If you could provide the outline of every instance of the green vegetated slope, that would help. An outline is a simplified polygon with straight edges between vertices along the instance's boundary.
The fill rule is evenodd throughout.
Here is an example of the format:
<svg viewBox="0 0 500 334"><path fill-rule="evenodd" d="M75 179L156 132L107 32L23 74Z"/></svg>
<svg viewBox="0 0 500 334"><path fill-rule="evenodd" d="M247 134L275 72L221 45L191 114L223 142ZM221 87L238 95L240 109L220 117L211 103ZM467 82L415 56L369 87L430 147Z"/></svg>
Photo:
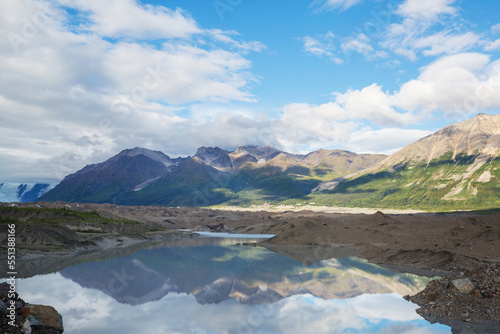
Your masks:
<svg viewBox="0 0 500 334"><path fill-rule="evenodd" d="M311 194L309 199L317 204L332 206L394 208L413 208L435 210L477 209L500 208L500 158L489 161L470 174L470 170L475 157L462 154L452 161L450 152L438 159L432 160L428 165L421 162L409 162L392 171L387 169L346 180L333 189Z"/></svg>
<svg viewBox="0 0 500 334"><path fill-rule="evenodd" d="M266 201L279 202L289 199L300 199L310 194L311 190L326 180L364 169L386 157L382 155L358 155L351 152L336 150L322 150L314 152L314 155L300 156L292 155L270 148L260 147L238 148L235 154L220 151L230 159L219 158L209 161L203 160L203 156L190 158L183 162L169 173L147 187L135 192L127 192L117 197L116 201L123 204L182 206L241 205L261 204ZM233 164L230 167L226 165L215 164L211 162L223 160ZM252 151L258 149L266 152L261 155Z"/></svg>
<svg viewBox="0 0 500 334"><path fill-rule="evenodd" d="M149 232L157 231L156 227L117 217L106 217L95 211L88 212L73 210L66 208L36 208L0 206L0 252L5 252L7 248L8 224L15 224L16 236L16 248L21 249L28 249L38 251L65 251L79 247L85 248L95 246L93 239L112 235L127 236L135 238L146 239Z"/></svg>
<svg viewBox="0 0 500 334"><path fill-rule="evenodd" d="M304 198L323 181L365 169L384 159L386 155L360 154L339 150L319 150L306 155L289 154L268 146L245 146L231 152L216 148L201 147L194 157L171 159L162 153L140 148L124 151L102 163L88 166L77 172L68 176L57 186L39 199L41 201L54 201L112 203L126 205L193 206L207 206L220 204L239 205L261 204L265 201L279 202L284 200Z"/></svg>
<svg viewBox="0 0 500 334"><path fill-rule="evenodd" d="M347 176L344 180L340 179L320 184L308 199L325 205L360 207L400 208L405 207L434 210L487 209L500 207L500 115L490 115L480 114L472 119L445 127L436 132L409 145L382 161L364 171Z"/></svg>
<svg viewBox="0 0 500 334"><path fill-rule="evenodd" d="M86 202L89 203L113 203L115 198L128 191L145 181L168 174L167 165L172 163L170 158L159 152L137 148L123 151L104 162L97 164L86 166L76 173L66 176L64 180L53 189L40 197L39 200L48 201Z"/></svg>

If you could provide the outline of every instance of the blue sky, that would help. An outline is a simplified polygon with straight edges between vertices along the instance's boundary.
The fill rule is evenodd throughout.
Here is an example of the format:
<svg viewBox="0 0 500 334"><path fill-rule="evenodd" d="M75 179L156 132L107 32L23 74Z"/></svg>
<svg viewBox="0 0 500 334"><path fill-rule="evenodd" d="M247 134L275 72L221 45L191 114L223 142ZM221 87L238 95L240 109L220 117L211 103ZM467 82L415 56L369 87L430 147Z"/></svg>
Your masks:
<svg viewBox="0 0 500 334"><path fill-rule="evenodd" d="M340 148L362 153L391 153L446 125L467 119L480 112L497 114L500 106L500 19L496 18L500 5L497 1L445 0L310 0L306 1L218 0L139 1L135 0L33 0L13 1L0 0L3 8L0 19L0 135L1 181L56 181L90 163L100 162L123 149L139 146L160 150L171 156L192 155L199 146L217 146L227 149L250 144L271 145L290 152L305 152L321 148Z"/></svg>

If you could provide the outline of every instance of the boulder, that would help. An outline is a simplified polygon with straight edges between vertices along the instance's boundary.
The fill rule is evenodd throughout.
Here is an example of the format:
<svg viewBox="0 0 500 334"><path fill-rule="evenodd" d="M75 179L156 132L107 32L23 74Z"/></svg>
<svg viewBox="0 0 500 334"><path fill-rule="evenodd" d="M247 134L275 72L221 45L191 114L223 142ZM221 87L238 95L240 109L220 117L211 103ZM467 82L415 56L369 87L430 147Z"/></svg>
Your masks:
<svg viewBox="0 0 500 334"><path fill-rule="evenodd" d="M63 328L62 316L51 306L37 305L30 305L22 308L20 313L24 319L26 319L25 326L31 328L32 333L37 333L58 334L63 333L64 329Z"/></svg>
<svg viewBox="0 0 500 334"><path fill-rule="evenodd" d="M462 278L460 279L456 279L451 281L452 286L456 288L459 292L464 293L470 293L473 289L474 291L475 287L473 283L467 278Z"/></svg>

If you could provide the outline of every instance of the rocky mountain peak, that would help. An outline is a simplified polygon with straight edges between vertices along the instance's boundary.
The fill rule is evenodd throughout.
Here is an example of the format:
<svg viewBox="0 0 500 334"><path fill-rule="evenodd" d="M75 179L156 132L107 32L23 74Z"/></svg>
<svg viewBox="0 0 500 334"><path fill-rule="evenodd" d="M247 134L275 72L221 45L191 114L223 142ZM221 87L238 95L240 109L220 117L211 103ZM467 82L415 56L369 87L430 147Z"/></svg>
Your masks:
<svg viewBox="0 0 500 334"><path fill-rule="evenodd" d="M414 143L407 146L394 154L384 161L384 167L405 161L423 161L428 164L434 159L438 159L447 153L452 152L451 160L453 160L460 154L465 154L468 156L477 156L486 159L496 157L500 154L500 114L494 115L489 115L481 113L469 120L453 124L443 128L436 132Z"/></svg>
<svg viewBox="0 0 500 334"><path fill-rule="evenodd" d="M160 163L167 167L171 166L173 163L170 157L159 151L155 151L144 148L136 147L132 149L127 149L118 154L118 156L122 156L133 157L139 155L143 155L151 159L152 160Z"/></svg>
<svg viewBox="0 0 500 334"><path fill-rule="evenodd" d="M199 147L194 157L198 158L205 163L217 169L221 170L228 171L232 170L233 166L232 167L232 162L229 156L229 151L224 150L217 147L203 147Z"/></svg>
<svg viewBox="0 0 500 334"><path fill-rule="evenodd" d="M256 146L250 145L248 146L242 146L237 148L237 150L232 153L232 157L239 157L245 155L249 155L254 157L258 161L262 160L267 161L273 158L282 152L274 147L268 146Z"/></svg>

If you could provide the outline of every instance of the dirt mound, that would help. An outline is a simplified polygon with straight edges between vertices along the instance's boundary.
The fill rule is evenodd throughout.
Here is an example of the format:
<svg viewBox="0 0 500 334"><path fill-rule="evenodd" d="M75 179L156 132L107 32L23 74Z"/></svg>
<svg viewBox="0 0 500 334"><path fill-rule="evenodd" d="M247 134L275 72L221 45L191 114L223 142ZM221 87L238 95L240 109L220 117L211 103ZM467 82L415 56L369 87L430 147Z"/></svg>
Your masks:
<svg viewBox="0 0 500 334"><path fill-rule="evenodd" d="M18 242L19 245L42 246L48 246L58 248L67 248L83 246L87 244L87 242L75 232L64 226L52 224L34 224L32 225L18 224L16 228L16 233L19 239ZM0 244L6 244L5 239L7 237L7 233L3 229L0 233Z"/></svg>
<svg viewBox="0 0 500 334"><path fill-rule="evenodd" d="M279 226L284 228L288 224L290 227L283 231L278 233L276 236L264 242L265 244L276 245L305 245L309 246L318 245L327 245L330 243L323 237L330 233L329 229L316 223L310 221L306 221L303 223L295 225L285 222Z"/></svg>
<svg viewBox="0 0 500 334"><path fill-rule="evenodd" d="M283 221L278 223L272 224L263 229L263 234L277 234L286 231L295 227L295 225L287 221Z"/></svg>
<svg viewBox="0 0 500 334"><path fill-rule="evenodd" d="M275 223L276 222L260 224L251 226L238 230L237 233L250 234L277 234L295 227L295 225L286 221L282 221Z"/></svg>
<svg viewBox="0 0 500 334"><path fill-rule="evenodd" d="M407 263L411 263L420 268L439 268L442 270L451 270L455 259L455 255L448 251L435 251L424 249L417 249L413 250L384 251L374 256L370 256L370 261L402 265Z"/></svg>

